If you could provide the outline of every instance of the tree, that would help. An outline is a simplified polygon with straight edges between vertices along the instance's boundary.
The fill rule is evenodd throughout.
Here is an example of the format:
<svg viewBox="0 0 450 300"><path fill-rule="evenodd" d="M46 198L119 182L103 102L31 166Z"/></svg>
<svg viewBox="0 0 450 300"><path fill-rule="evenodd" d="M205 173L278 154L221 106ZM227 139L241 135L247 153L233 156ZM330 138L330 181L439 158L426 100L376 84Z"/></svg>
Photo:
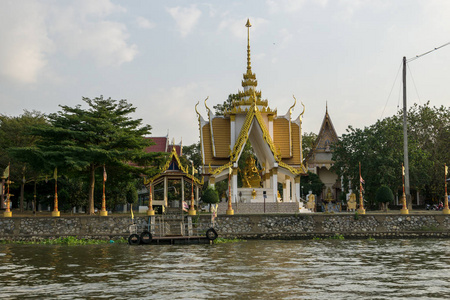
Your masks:
<svg viewBox="0 0 450 300"><path fill-rule="evenodd" d="M308 171L308 172L307 176L301 178L301 184L303 193L306 194L310 191L312 191L312 193L316 195L320 195L322 193L323 189L325 186L323 182L322 182L317 174Z"/></svg>
<svg viewBox="0 0 450 300"><path fill-rule="evenodd" d="M220 200L219 197L217 190L213 187L212 186L208 186L203 193L201 198L204 203L212 204L219 203Z"/></svg>
<svg viewBox="0 0 450 300"><path fill-rule="evenodd" d="M13 181L20 184L19 209L23 212L24 197L25 183L36 180L39 171L38 169L34 169L22 161L20 156L16 156L11 150L16 147L33 147L39 138L35 135L30 134L30 127L38 125L46 125L46 120L45 115L37 111L29 111L25 110L22 115L15 117L0 115L0 166L4 169L11 162L10 174Z"/></svg>
<svg viewBox="0 0 450 300"><path fill-rule="evenodd" d="M223 104L218 104L212 107L215 109L215 114L218 115L224 115L225 111L230 109L232 106L232 102L234 101L238 101L239 99L239 95L237 94L230 94L227 99L227 100L224 101Z"/></svg>
<svg viewBox="0 0 450 300"><path fill-rule="evenodd" d="M200 142L198 142L191 145L183 147L183 155L186 159L186 160L190 165L192 161L194 165L195 166L193 167L197 169L202 165L202 159L201 155Z"/></svg>
<svg viewBox="0 0 450 300"><path fill-rule="evenodd" d="M69 172L77 171L89 174L88 195L89 213L94 215L94 199L95 173L96 169L105 165L119 168L135 175L154 171L155 166L151 167L137 167L141 166L151 166L155 159L159 158L159 153L145 153L144 149L151 144L144 136L150 134L151 126L142 124L142 119L133 119L129 116L137 109L125 100L105 99L101 96L93 99L83 97L82 99L88 107L83 109L80 104L74 107L60 105L62 110L48 116L49 121L52 126L45 126L35 127L32 132L35 135L41 137L36 147L17 149L18 153L32 152L33 156L29 163L45 165L47 169L58 168L58 172Z"/></svg>
<svg viewBox="0 0 450 300"><path fill-rule="evenodd" d="M302 145L303 157L304 161L306 160L309 154L313 149L315 142L317 138L317 134L316 134L312 132L308 133L304 132L302 136Z"/></svg>
<svg viewBox="0 0 450 300"><path fill-rule="evenodd" d="M357 189L359 185L359 161L362 166L361 170L362 176L365 181L365 195L370 204L374 202L377 189L382 185L387 185L394 191L401 191L402 181L401 166L403 162L403 137L402 110L395 115L378 121L374 124L363 129L356 129L349 126L347 131L333 147L334 170L338 175L351 180L353 188ZM408 143L410 179L411 187L424 193L430 197L436 197L443 194L443 186L442 182L443 166L450 158L447 148L450 141L450 109L443 107L438 108L432 107L428 103L422 106L414 105L408 110Z"/></svg>
<svg viewBox="0 0 450 300"><path fill-rule="evenodd" d="M393 203L394 199L394 196L392 191L387 185L383 185L377 190L376 195L376 197L375 198L377 203L381 204L382 207L384 211L387 211L388 205L389 203Z"/></svg>

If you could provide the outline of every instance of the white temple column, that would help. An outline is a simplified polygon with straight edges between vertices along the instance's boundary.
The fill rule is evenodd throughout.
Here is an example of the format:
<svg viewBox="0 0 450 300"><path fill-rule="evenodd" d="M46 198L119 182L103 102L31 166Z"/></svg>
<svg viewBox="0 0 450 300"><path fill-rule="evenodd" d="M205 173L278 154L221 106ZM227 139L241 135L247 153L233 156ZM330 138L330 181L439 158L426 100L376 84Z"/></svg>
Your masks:
<svg viewBox="0 0 450 300"><path fill-rule="evenodd" d="M296 178L295 176L295 191L296 195L295 199L298 201L300 201L301 195L300 191L301 177L299 174Z"/></svg>
<svg viewBox="0 0 450 300"><path fill-rule="evenodd" d="M210 177L208 183L209 181L209 187L213 187L214 189L215 185L215 177Z"/></svg>
<svg viewBox="0 0 450 300"><path fill-rule="evenodd" d="M283 194L283 201L286 202L291 202L291 195L290 180L289 176L285 175L284 183L283 185L284 189Z"/></svg>
<svg viewBox="0 0 450 300"><path fill-rule="evenodd" d="M232 175L232 188L231 186L232 192L232 203L236 202L238 198L237 195L238 197L238 170L237 168L233 168Z"/></svg>
<svg viewBox="0 0 450 300"><path fill-rule="evenodd" d="M272 167L271 174L272 182L271 187L273 191L273 201L276 202L277 202L277 188L278 182L277 173L277 169L275 166L273 169Z"/></svg>
<svg viewBox="0 0 450 300"><path fill-rule="evenodd" d="M235 115L230 115L230 146L232 150L234 146L236 141L236 126Z"/></svg>

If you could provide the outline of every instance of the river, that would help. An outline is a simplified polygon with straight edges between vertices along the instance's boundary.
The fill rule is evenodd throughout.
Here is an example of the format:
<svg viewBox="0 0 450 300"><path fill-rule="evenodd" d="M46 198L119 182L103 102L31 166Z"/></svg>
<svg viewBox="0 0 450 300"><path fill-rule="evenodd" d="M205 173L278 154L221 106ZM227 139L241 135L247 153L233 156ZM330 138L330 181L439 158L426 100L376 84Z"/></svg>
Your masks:
<svg viewBox="0 0 450 300"><path fill-rule="evenodd" d="M81 246L0 244L0 299L32 298L85 299L308 299L448 299L450 295L450 240L421 239L416 240L321 240L285 241L252 241L212 245L163 245L131 246L124 244L91 245Z"/></svg>

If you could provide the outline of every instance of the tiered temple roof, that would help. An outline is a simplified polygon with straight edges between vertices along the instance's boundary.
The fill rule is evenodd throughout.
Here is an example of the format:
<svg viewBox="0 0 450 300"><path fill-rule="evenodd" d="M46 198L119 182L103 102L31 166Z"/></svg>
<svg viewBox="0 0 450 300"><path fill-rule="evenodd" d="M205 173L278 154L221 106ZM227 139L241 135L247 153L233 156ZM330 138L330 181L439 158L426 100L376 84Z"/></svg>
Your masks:
<svg viewBox="0 0 450 300"><path fill-rule="evenodd" d="M301 136L301 117L305 110L296 118L292 119L292 110L296 103L291 107L285 115L277 115L277 110L268 107L268 100L261 99L261 91L256 90L257 84L256 75L252 72L249 34L250 22L247 21L248 36L247 53L247 68L243 76L242 84L243 90L238 92L238 100L233 101L230 109L225 111L223 116L217 116L209 108L205 99L205 105L208 115L206 120L198 113L196 104L196 110L198 117L200 132L202 160L204 165L203 174L218 174L237 162L247 141L250 141L259 161L267 164L266 168L280 167L290 174L296 175L306 173L306 169L302 164L303 159L302 155Z"/></svg>

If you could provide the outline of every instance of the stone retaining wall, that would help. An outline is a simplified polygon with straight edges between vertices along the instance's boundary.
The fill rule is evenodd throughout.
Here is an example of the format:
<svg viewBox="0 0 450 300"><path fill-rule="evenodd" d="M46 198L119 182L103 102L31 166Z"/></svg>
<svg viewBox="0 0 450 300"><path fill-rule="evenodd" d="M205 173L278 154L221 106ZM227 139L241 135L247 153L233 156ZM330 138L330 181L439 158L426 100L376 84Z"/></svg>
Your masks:
<svg viewBox="0 0 450 300"><path fill-rule="evenodd" d="M356 238L379 237L383 238L422 237L450 237L450 215L436 214L412 215L373 214L357 215L347 213L337 214L254 214L229 216L220 214L214 223L219 236L228 238L261 239L306 239L339 235L349 238ZM127 237L131 223L130 216L86 217L71 216L56 218L47 217L7 218L0 218L0 240L18 239L23 240L49 238L64 236L77 236L87 238L102 238ZM210 227L210 216L202 215L193 219L196 228L201 232ZM134 217L140 231L146 229L148 217Z"/></svg>
<svg viewBox="0 0 450 300"><path fill-rule="evenodd" d="M299 211L299 202L268 202L264 204L262 201L257 203L232 203L232 207L236 215L237 214L253 214L276 213L294 213ZM224 202L219 203L218 212L220 214L225 214L228 207L228 203Z"/></svg>

